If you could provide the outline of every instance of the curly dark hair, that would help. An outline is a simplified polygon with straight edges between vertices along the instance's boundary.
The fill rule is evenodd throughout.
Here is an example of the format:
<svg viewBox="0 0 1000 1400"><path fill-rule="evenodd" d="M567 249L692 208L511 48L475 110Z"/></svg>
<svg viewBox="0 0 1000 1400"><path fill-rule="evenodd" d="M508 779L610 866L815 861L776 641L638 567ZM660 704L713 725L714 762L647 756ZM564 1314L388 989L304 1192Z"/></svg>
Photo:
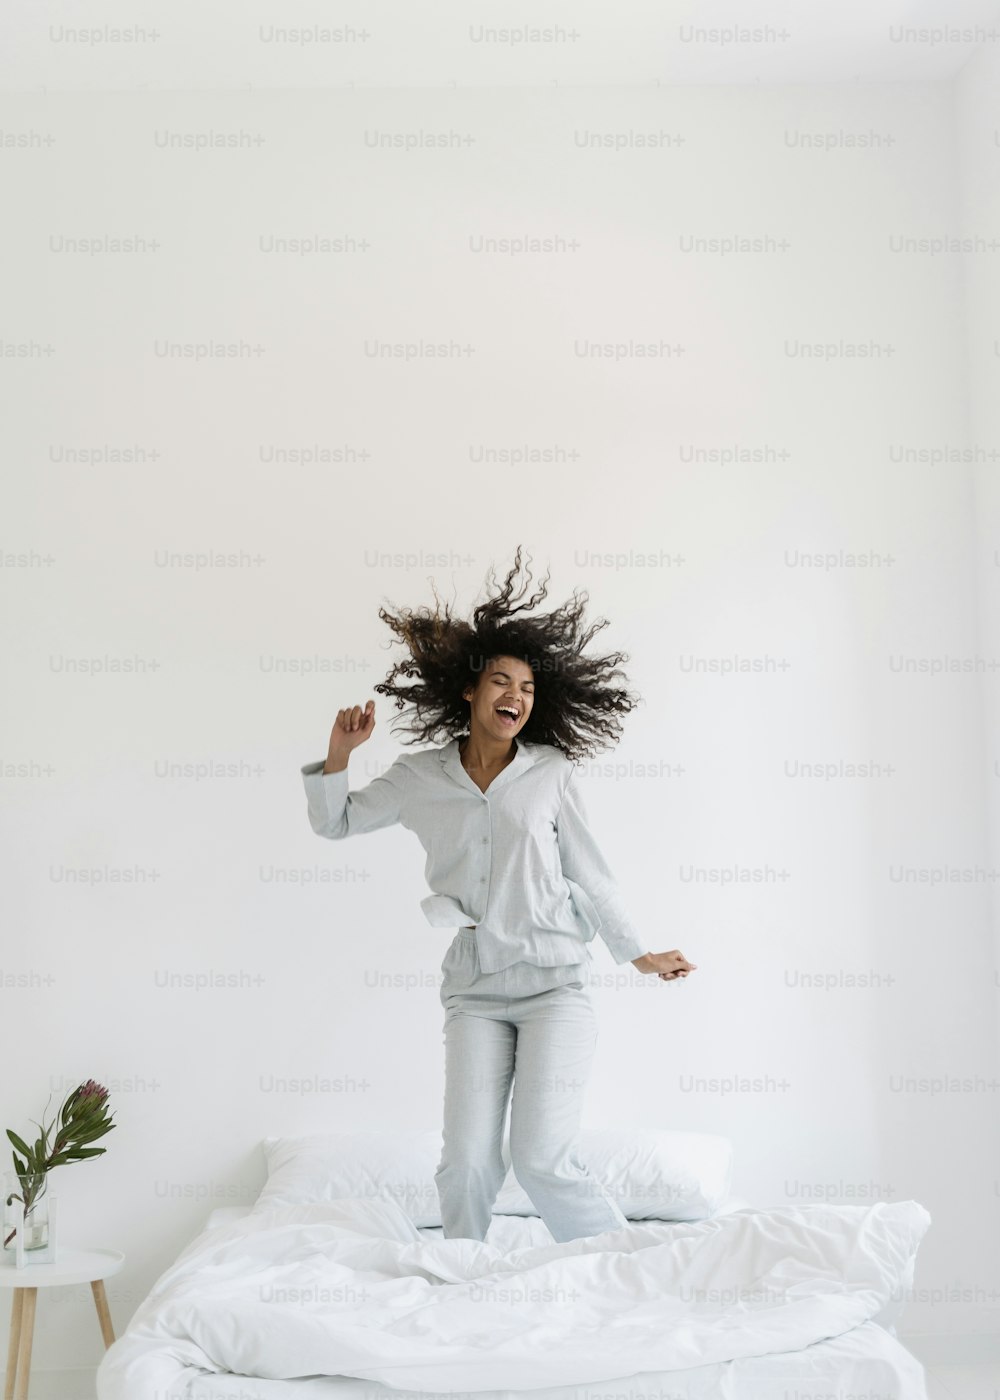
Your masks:
<svg viewBox="0 0 1000 1400"><path fill-rule="evenodd" d="M620 714L628 714L641 699L613 681L626 678L618 664L629 659L623 651L591 657L583 653L595 634L609 623L601 617L585 630L580 626L588 594L574 589L571 601L551 613L528 617L514 616L533 608L547 596L548 574L527 602L515 605L525 592L532 573L526 563L526 578L516 594L513 587L521 566L521 545L499 592L474 608L472 623L454 617L431 583L437 606L391 611L380 607L379 614L409 651L409 656L396 662L384 681L374 686L376 692L394 699L397 711L410 703L416 710L408 730L411 744L464 736L469 730L469 703L461 694L470 684L475 685L488 662L500 656L512 656L529 664L537 678L533 707L525 726L525 741L553 745L572 760L591 755L621 738ZM417 677L411 685L399 684L399 677Z"/></svg>

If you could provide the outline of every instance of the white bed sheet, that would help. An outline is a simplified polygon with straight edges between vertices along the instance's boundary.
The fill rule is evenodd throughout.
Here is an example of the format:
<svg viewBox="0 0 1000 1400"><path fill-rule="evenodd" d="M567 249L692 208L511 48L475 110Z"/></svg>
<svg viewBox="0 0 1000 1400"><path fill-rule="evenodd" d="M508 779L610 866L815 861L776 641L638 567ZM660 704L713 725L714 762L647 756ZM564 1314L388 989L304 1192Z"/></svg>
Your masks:
<svg viewBox="0 0 1000 1400"><path fill-rule="evenodd" d="M555 1400L580 1400L581 1389L590 1394L617 1394L624 1391L631 1396L657 1396L659 1400L707 1400L711 1397L719 1397L723 1400L785 1400L797 1391L801 1394L877 1394L881 1400L926 1400L926 1385L922 1366L898 1342L891 1332L872 1320L874 1308L861 1312L845 1299L835 1301L841 1285L834 1281L840 1273L830 1276L823 1288L816 1287L829 1297L823 1308L831 1310L829 1317L842 1316L837 1336L828 1336L833 1327L825 1327L826 1312L812 1316L807 1328L784 1330L784 1318L778 1330L772 1330L772 1346L779 1337L797 1350L783 1351L767 1351L760 1355L754 1353L763 1349L755 1345L724 1350L711 1332L707 1334L699 1320L699 1308L690 1304L678 1321L684 1325L681 1333L658 1334L660 1341L644 1353L649 1357L663 1358L657 1364L668 1368L635 1372L625 1378L614 1380L608 1379L609 1373L605 1368L605 1379L597 1380L587 1387L581 1378L580 1358L577 1358L576 1375L573 1385L561 1386L550 1385L525 1392L524 1371L520 1371L520 1379L513 1381L519 1395L526 1393ZM278 1375L291 1376L291 1369L286 1366L248 1364L231 1358L255 1354L253 1341L234 1342L235 1332L232 1320L247 1316L241 1306L235 1313L225 1313L222 1328L214 1334L214 1341L222 1347L216 1354L230 1356L230 1370L222 1361L212 1365L202 1353L202 1364L208 1368L196 1377L189 1364L196 1359L188 1352L188 1344L182 1342L182 1350L189 1358L186 1382L176 1393L176 1400L241 1400L336 1400L371 1400L378 1396L401 1396L401 1390L383 1384L369 1372L366 1379L319 1374L297 1379L257 1379L242 1375L231 1375L230 1371L263 1371ZM796 1261L797 1244L790 1235L790 1252L786 1254L785 1223L801 1228L808 1216L810 1231L817 1231L819 1253L815 1255L815 1265L824 1267L826 1247L831 1247L831 1260L839 1253L843 1260L845 1286L868 1288L868 1266L858 1275L851 1260L862 1239L860 1234L853 1246L850 1242L864 1212L854 1211L833 1212L807 1211L804 1216L794 1211L750 1212L755 1221L730 1222L717 1238L717 1243L723 1243L723 1235L737 1243L742 1268L749 1263L749 1270L739 1275L740 1280L753 1280L762 1264L763 1253L770 1251L770 1268L777 1268L777 1273L768 1277L782 1278L790 1268L790 1281L794 1283L793 1294L798 1296L805 1281L805 1294L811 1294L811 1267L808 1263L808 1253ZM916 1214L925 1219L927 1214L911 1203L908 1207L895 1207L887 1212L895 1219L885 1234L885 1225L874 1225L874 1231L867 1239L866 1252L877 1272L885 1276L875 1289L882 1302L887 1301L887 1283L891 1274L898 1275L903 1253L915 1252L915 1241L926 1226L916 1222ZM218 1238L225 1240L220 1252L203 1247L204 1260L209 1266L209 1275L203 1275L198 1260L192 1259L193 1271L188 1268L188 1275L196 1290L195 1294L190 1293L191 1283L183 1290L192 1299L195 1312L187 1311L188 1326L193 1326L197 1335L203 1315L203 1287L200 1277L209 1277L218 1270L212 1259L227 1260L230 1239L241 1244L243 1232L237 1221L253 1213L246 1208L224 1207L210 1213L209 1223L196 1241L202 1242L221 1225L229 1227L220 1231ZM519 1217L494 1217L489 1241L497 1252L528 1249L544 1244L547 1257L550 1237L539 1219ZM412 1232L413 1238L425 1240L434 1253L429 1258L433 1266L441 1233L440 1229L425 1228L416 1233L396 1207L389 1207L388 1213L359 1201L356 1208L350 1207L344 1222L350 1221L349 1232L354 1233L354 1222L369 1216L368 1232L381 1236L383 1224L388 1224L389 1232L399 1229L407 1239L406 1231ZM159 1337L161 1327L154 1309L151 1314L149 1299L142 1309L158 1337L154 1345L164 1345L164 1379L169 1371L174 1376L173 1358L179 1359L168 1323L162 1326L162 1344ZM130 1400L153 1400L153 1397L132 1395L133 1386L125 1386L112 1375L116 1351L112 1347L112 1354L105 1360L105 1387L98 1376L99 1394L117 1397L126 1393ZM427 1385L427 1376L437 1384L437 1371L420 1372L420 1380L414 1380L423 1396L472 1394L463 1390L445 1390L438 1392ZM723 1358L736 1357L740 1359L721 1359L709 1365L697 1365L684 1369L678 1365L678 1358L698 1357L705 1354L702 1336L712 1349L707 1354ZM728 1266L727 1261L731 1257L725 1249L702 1277L702 1282L714 1282ZM328 1350L320 1354L323 1360L309 1369L316 1372L336 1371L340 1366L328 1364L336 1353ZM501 1396L511 1396L511 1390L476 1390L475 1395L480 1400L495 1400ZM716 1213L722 1215L739 1210L746 1212L750 1209L735 1197ZM548 1371L548 1381L566 1379L572 1372L564 1364ZM601 1304L605 1289L610 1286L606 1281L587 1297L588 1305ZM300 1344L293 1340L285 1355L297 1361L309 1353L300 1350ZM238 1288L242 1270L242 1255L234 1273L227 1271L233 1286ZM393 1371L374 1359L379 1353L375 1350L371 1364L388 1379ZM692 1325L699 1342L695 1345L683 1342L683 1335ZM477 1361L468 1371L478 1384L482 1375L482 1365ZM311 1241L312 1211L304 1211L305 1230ZM730 1322L724 1325L745 1329L746 1324L729 1312ZM170 1386L169 1395L157 1393L155 1400L174 1400L174 1387ZM239 1334L246 1338L256 1338L256 1333L247 1331L239 1323ZM581 1334L577 1324L576 1334L580 1341L593 1335L585 1329ZM884 1264L874 1262L885 1248L889 1250ZM172 1334L178 1339L189 1335L183 1326ZM121 1356L130 1349L128 1343L118 1343L118 1351ZM871 1244L881 1238L877 1254L869 1254ZM886 1305L880 1316L883 1323L892 1310ZM442 1379L448 1374L448 1365L438 1366ZM804 1306L807 1312L815 1312L814 1305L807 1301ZM538 1362L544 1371L548 1361L542 1363L542 1352L538 1352ZM307 1259L313 1259L311 1242L307 1249ZM556 1253L562 1254L565 1246L552 1246ZM148 1337L138 1345L140 1351L148 1345ZM318 1211L319 1222L325 1221L325 1211ZM276 1267L282 1267L282 1257L275 1256ZM197 1253L194 1241L186 1254ZM687 1233L678 1227L678 1241ZM291 1216L298 1225L298 1212L291 1212ZM590 1361L584 1369L590 1379ZM449 1261L448 1245L459 1242L444 1242ZM451 1264L445 1261L445 1278ZM581 1354L590 1357L591 1351L586 1348ZM894 1256L894 1263L888 1264L889 1254ZM262 1223L269 1232L270 1222L266 1221ZM664 1279L670 1288L668 1271ZM308 1338L303 1333L303 1344L307 1344ZM681 1255L685 1254L686 1246L681 1246ZM857 1319L857 1324L850 1324L849 1319ZM462 1273L458 1277L476 1277ZM790 1341L790 1336L804 1339ZM503 1320L497 1319L503 1331ZM833 1294L828 1294L832 1281ZM460 1333L453 1333L457 1341ZM510 1375L518 1375L517 1368ZM688 1266L682 1263L682 1272ZM777 1253L775 1249L777 1228ZM437 1353L444 1359L444 1352ZM745 1311L737 1308L737 1314Z"/></svg>

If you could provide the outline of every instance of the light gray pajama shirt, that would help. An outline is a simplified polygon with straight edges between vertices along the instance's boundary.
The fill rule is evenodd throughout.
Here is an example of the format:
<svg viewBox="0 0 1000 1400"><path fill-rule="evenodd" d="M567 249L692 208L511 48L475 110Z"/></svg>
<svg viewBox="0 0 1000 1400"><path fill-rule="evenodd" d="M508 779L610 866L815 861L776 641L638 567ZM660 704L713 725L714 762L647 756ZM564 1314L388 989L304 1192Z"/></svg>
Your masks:
<svg viewBox="0 0 1000 1400"><path fill-rule="evenodd" d="M427 921L436 928L476 925L475 946L481 975L505 974L496 981L513 995L513 964L562 969L591 960L587 945L598 933L619 965L639 957L651 950L628 917L620 890L589 827L574 762L554 746L515 739L515 756L482 792L462 765L457 737L439 747L401 753L386 771L354 791L349 791L348 771L323 775L324 759L301 767L312 829L321 836L338 839L399 823L416 834L427 854L425 874L431 893L420 902Z"/></svg>

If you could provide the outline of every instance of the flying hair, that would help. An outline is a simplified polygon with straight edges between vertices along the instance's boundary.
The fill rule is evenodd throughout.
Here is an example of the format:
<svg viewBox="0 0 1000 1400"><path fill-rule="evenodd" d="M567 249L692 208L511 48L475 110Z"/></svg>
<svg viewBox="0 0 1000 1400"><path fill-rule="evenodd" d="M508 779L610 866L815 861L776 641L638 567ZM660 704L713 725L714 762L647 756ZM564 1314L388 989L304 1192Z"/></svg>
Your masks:
<svg viewBox="0 0 1000 1400"><path fill-rule="evenodd" d="M475 686L490 660L509 655L528 663L535 678L534 705L521 733L526 741L555 746L574 762L617 744L621 734L620 715L629 713L641 700L629 690L620 663L630 658L621 651L589 656L585 649L609 621L601 617L586 627L582 617L590 595L575 588L569 601L548 613L526 615L546 598L549 573L527 600L521 603L531 578L529 557L520 586L514 591L522 566L519 544L512 567L499 587L491 566L488 578L489 596L473 609L471 621L456 617L431 582L436 605L391 609L379 607L379 615L408 653L396 662L384 680L373 689L394 701L397 712L407 705L413 708L403 729L407 744L434 743L463 736L469 732L469 702L461 694L470 685Z"/></svg>

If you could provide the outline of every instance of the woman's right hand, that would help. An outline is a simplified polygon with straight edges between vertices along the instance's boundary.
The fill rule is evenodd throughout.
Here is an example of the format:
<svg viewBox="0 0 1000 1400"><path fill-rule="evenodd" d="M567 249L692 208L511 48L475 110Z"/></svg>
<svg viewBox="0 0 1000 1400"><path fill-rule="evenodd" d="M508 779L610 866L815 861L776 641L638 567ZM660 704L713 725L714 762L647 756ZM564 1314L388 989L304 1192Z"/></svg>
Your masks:
<svg viewBox="0 0 1000 1400"><path fill-rule="evenodd" d="M338 713L331 732L328 753L327 766L345 764L351 752L370 737L375 724L374 699L369 699L363 708L358 705L341 709Z"/></svg>

